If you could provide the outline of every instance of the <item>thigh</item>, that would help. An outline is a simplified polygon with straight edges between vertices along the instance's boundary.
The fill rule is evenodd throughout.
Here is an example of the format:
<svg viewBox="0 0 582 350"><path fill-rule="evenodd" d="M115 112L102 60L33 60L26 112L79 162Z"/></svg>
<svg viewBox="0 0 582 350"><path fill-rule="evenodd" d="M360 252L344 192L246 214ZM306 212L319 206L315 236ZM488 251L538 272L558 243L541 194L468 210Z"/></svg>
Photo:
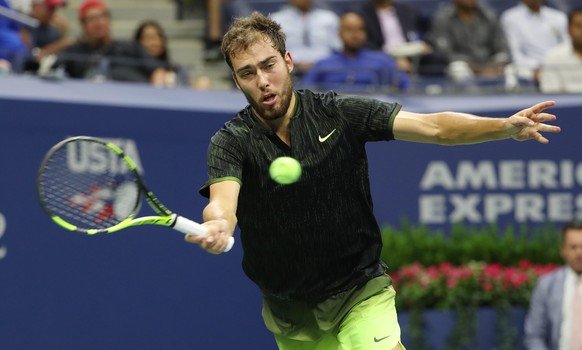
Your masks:
<svg viewBox="0 0 582 350"><path fill-rule="evenodd" d="M380 293L369 298L359 303L352 308L341 324L338 335L338 339L342 346L342 349L357 350L387 350L398 349L401 331L398 322L395 306L395 292L392 286L386 288Z"/></svg>

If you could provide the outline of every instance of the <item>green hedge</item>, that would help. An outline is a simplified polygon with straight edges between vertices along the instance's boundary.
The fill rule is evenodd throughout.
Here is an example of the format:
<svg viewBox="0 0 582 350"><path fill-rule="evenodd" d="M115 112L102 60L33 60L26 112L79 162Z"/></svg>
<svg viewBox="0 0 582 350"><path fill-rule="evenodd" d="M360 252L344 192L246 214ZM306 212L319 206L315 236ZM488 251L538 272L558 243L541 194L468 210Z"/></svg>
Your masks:
<svg viewBox="0 0 582 350"><path fill-rule="evenodd" d="M404 220L398 229L387 227L382 228L383 249L382 258L392 271L396 271L402 266L418 262L425 266L436 265L442 262L448 262L455 265L467 264L472 261L491 262L499 263L505 266L515 266L522 260L527 260L536 264L558 264L562 262L559 252L559 248L561 236L560 229L553 225L549 224L531 231L525 225L516 230L511 226L501 229L496 225L491 225L484 227L473 227L461 224L453 225L450 233L431 229L424 225L414 225Z"/></svg>

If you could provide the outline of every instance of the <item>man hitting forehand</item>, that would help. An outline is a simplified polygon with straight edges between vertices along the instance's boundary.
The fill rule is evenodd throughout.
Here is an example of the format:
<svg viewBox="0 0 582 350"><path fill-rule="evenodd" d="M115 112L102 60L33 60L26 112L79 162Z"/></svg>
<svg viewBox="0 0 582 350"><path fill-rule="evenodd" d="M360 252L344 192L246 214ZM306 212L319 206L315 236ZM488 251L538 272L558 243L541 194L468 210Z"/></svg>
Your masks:
<svg viewBox="0 0 582 350"><path fill-rule="evenodd" d="M548 142L541 132L560 132L560 127L544 124L556 117L543 111L555 104L551 101L542 102L506 118L488 118L453 112L421 114L403 111L399 104L359 96L342 96L332 92L319 93L308 90L294 90L291 77L294 66L292 53L286 51L285 36L279 24L256 12L234 22L223 38L222 51L237 86L244 94L249 104L212 137L208 152L208 180L199 191L210 200L203 212L204 223L209 233L208 237L187 236L186 240L212 253L218 253L224 250L237 225L240 229L244 257L242 263L245 274L260 288L263 299L263 317L267 328L273 333L280 350L331 349L370 350L379 349L404 349L400 341L400 329L394 304L395 292L380 256L382 245L380 230L373 213L365 144L371 141L409 141L448 145L467 144L512 138L519 141L533 139L542 143ZM278 184L269 177L270 162L281 156L293 157L300 162L303 171L299 181L286 185Z"/></svg>

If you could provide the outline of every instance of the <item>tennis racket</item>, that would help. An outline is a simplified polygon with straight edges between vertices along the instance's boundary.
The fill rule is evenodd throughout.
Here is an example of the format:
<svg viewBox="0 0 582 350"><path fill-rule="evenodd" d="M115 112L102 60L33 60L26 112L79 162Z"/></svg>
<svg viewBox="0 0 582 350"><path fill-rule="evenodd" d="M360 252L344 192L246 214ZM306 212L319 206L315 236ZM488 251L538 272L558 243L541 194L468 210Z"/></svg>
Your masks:
<svg viewBox="0 0 582 350"><path fill-rule="evenodd" d="M116 232L129 227L141 225L158 225L170 227L185 234L207 236L207 231L204 226L172 212L162 204L146 186L133 160L116 145L97 138L85 136L78 136L65 139L51 148L42 161L37 178L37 190L41 206L54 222L67 230L80 232L92 235ZM158 215L137 217L144 195L146 201ZM230 251L235 241L231 236L226 251Z"/></svg>

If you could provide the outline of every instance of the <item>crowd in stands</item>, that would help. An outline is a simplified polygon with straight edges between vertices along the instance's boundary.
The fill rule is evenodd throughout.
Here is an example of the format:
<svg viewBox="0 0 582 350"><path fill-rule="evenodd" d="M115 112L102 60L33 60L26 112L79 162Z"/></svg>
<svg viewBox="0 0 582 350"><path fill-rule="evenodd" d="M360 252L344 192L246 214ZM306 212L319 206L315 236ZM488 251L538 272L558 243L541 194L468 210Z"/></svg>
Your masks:
<svg viewBox="0 0 582 350"><path fill-rule="evenodd" d="M287 36L287 45L295 64L294 77L298 88L327 89L354 92L407 93L427 82L436 82L455 91L483 91L488 85L506 91L519 91L525 87L532 91L578 93L582 91L582 1L540 0L505 0L496 5L495 0L363 0L359 1L337 0L206 0L205 61L210 62L222 60L220 49L221 37L233 18L257 11L267 13L280 24ZM207 77L193 82L186 68L172 62L164 29L155 21L145 19L137 26L133 40L117 40L111 30L111 15L105 0L85 0L78 9L78 18L64 18L57 10L66 4L65 0L31 0L27 10L17 4L26 0L0 0L0 72L44 74L58 74L77 79L145 82L160 86L187 86L206 89L212 86ZM69 21L80 21L82 32L81 38L71 38L68 33Z"/></svg>

